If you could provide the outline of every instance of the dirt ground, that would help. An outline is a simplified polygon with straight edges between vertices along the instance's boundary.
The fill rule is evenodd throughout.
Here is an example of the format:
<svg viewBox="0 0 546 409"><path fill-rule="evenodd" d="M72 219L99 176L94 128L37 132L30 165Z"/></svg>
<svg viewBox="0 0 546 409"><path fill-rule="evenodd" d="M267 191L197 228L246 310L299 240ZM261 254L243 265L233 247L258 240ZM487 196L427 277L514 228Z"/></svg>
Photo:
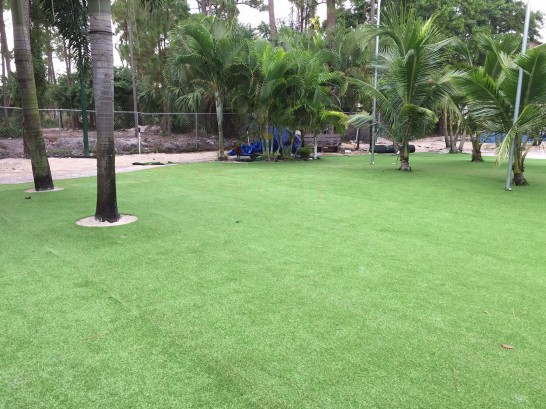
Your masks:
<svg viewBox="0 0 546 409"><path fill-rule="evenodd" d="M127 154L127 150L120 147L124 144L131 146L136 142L134 136L116 137L116 148L118 152L116 159L116 172L125 172L141 170L157 167L153 165L149 166L132 165L136 162L144 163L154 161L173 164L212 161L216 159L215 142L201 141L203 152L177 153L157 153ZM4 151L4 158L0 160L0 184L29 183L33 182L30 160L21 158L22 154L22 142L20 139L0 139L0 154ZM71 157L58 158L49 151L49 161L54 180L96 175L96 162L95 158ZM416 147L416 152L426 152L447 153L445 146L444 138L440 136L435 136L412 142ZM353 155L368 154L368 145L362 144L358 152L354 143L343 143L339 154ZM54 142L46 138L46 142L61 149L80 149L83 145L77 145L79 141L75 141L72 136L66 144L60 137ZM546 159L546 149L542 146L532 148L527 157ZM495 144L483 144L482 151L484 156L495 155ZM190 148L191 138L178 137L177 142L180 146L186 145ZM470 142L466 142L463 150L466 154L471 152ZM377 144L388 144L388 141L379 140ZM155 143L150 137L147 143ZM203 149L208 145L208 150ZM6 149L6 145L12 146ZM21 146L17 147L18 142Z"/></svg>

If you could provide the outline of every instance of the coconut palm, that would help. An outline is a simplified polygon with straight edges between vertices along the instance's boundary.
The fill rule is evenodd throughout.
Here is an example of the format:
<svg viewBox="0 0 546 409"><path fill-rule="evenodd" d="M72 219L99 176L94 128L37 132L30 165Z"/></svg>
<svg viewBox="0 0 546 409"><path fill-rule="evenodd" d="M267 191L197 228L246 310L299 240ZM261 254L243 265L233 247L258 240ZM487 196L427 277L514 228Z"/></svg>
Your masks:
<svg viewBox="0 0 546 409"><path fill-rule="evenodd" d="M514 163L513 168L514 184L519 185L527 184L524 174L524 161L527 153L533 141L539 139L546 126L546 44L530 49L525 53L513 58L504 53L499 53L499 72L495 79L487 66L474 68L457 76L454 80L460 91L466 95L469 101L469 111L482 128L492 132L507 133L497 152L497 164L507 157L510 145L514 140ZM520 113L514 123L514 115L518 78L520 68L523 72Z"/></svg>
<svg viewBox="0 0 546 409"><path fill-rule="evenodd" d="M11 9L13 24L14 52L15 62L20 91L24 120L24 126L26 134L26 139L30 155L35 189L38 191L50 190L54 188L52 177L46 152L41 127L33 65L30 45L29 28L26 22L28 14L28 2L20 0L11 0Z"/></svg>
<svg viewBox="0 0 546 409"><path fill-rule="evenodd" d="M180 26L173 33L173 50L170 62L172 71L183 72L189 84L194 89L186 93L186 99L192 100L192 91L200 95L207 94L214 99L216 110L218 126L218 160L227 160L224 149L223 117L226 95L230 89L231 82L241 70L247 69L243 64L245 43L241 37L237 36L225 22L213 17L206 17L198 21L190 21Z"/></svg>
<svg viewBox="0 0 546 409"><path fill-rule="evenodd" d="M435 26L433 17L424 22L417 18L413 10L397 9L391 7L387 11L379 34L391 40L391 44L380 56L382 64L378 67L384 72L376 90L367 82L357 81L364 93L376 97L379 111L382 119L382 131L392 139L400 144L400 170L410 171L409 156L409 139L417 139L426 135L432 131L438 120L434 110L450 89L449 76L442 69L445 49L451 41L450 39L440 39L439 29ZM365 113L350 119L357 127L370 120L370 115Z"/></svg>
<svg viewBox="0 0 546 409"><path fill-rule="evenodd" d="M520 36L513 34L504 34L493 36L483 34L478 36L478 43L482 52L483 68L485 73L496 82L502 80L503 72L503 60L509 57L515 56L521 44L521 40ZM461 90L454 90L458 94L455 98L459 101L458 107L466 112L461 117L469 131L471 136L472 154L471 159L474 163L483 161L481 151L485 139L479 135L489 129L482 129L480 123L475 121L471 112L464 108L468 105L468 98ZM462 60L458 65L457 69L470 70L475 68L470 51L467 44L461 41L456 41L455 46L455 51Z"/></svg>

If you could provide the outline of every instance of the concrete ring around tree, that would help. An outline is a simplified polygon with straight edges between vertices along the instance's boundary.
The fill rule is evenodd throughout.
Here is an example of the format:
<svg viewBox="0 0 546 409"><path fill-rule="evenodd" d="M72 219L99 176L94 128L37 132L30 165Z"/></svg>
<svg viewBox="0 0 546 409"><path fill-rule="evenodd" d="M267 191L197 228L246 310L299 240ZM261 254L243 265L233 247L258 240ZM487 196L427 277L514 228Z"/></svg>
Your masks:
<svg viewBox="0 0 546 409"><path fill-rule="evenodd" d="M111 223L109 222L101 222L96 220L94 216L85 217L77 221L76 224L85 227L111 227L129 224L134 222L138 220L138 217L133 215L121 215L120 219L116 222Z"/></svg>
<svg viewBox="0 0 546 409"><path fill-rule="evenodd" d="M38 191L33 188L25 190L26 193L45 193L50 192L61 191L65 189L61 187L54 187L56 188L45 190L40 190Z"/></svg>

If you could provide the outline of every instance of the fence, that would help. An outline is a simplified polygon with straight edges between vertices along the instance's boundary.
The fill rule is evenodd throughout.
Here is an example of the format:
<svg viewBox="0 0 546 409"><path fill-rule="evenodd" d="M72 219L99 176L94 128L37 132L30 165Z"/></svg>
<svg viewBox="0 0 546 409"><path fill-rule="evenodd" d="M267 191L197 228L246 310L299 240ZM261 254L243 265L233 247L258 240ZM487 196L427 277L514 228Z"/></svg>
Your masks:
<svg viewBox="0 0 546 409"><path fill-rule="evenodd" d="M135 112L114 111L114 130L117 153L182 152L212 150L217 148L218 131L216 113L138 113L138 126L135 131ZM59 109L40 109L41 124L47 149L60 156L81 155L83 148L83 123L81 110ZM0 107L0 138L23 139L23 114L21 108ZM240 123L235 114L224 114L224 132L227 148L241 136L245 136L245 126ZM96 148L96 112L88 109L87 114L89 145L92 152Z"/></svg>
<svg viewBox="0 0 546 409"><path fill-rule="evenodd" d="M147 153L163 152L168 153L203 151L217 149L218 137L216 113L138 113L138 126L135 131L135 112L114 111L115 146L118 154ZM83 152L83 123L81 110L67 109L40 109L41 122L47 151L50 156L81 156ZM22 155L23 117L22 108L0 107L0 138L19 139L20 150ZM224 124L225 148L231 148L237 140L251 141L256 138L248 132L249 124L242 122L235 114L224 114ZM92 153L96 146L96 112L90 109L87 113L89 147ZM343 136L343 142L356 139L356 130L350 127ZM369 130L362 126L359 138L361 143L369 143Z"/></svg>

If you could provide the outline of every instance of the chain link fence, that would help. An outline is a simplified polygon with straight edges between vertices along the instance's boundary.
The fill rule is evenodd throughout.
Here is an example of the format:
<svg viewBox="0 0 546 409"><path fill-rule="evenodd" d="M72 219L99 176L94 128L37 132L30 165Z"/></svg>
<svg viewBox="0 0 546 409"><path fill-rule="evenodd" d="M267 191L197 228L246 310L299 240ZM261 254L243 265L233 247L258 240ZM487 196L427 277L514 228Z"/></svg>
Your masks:
<svg viewBox="0 0 546 409"><path fill-rule="evenodd" d="M170 153L215 150L218 146L218 131L216 113L140 113L118 111L114 113L114 132L117 154L152 153ZM52 156L81 156L83 152L84 123L81 110L61 109L40 109L41 124L48 154ZM0 107L2 118L0 122L0 147L8 146L8 142L23 147L23 113L21 108ZM236 116L228 113L224 115L224 125L225 147L229 149L242 136L246 136L246 128L240 124ZM88 139L91 153L96 149L96 118L95 111L87 110ZM138 126L134 125L138 118Z"/></svg>

